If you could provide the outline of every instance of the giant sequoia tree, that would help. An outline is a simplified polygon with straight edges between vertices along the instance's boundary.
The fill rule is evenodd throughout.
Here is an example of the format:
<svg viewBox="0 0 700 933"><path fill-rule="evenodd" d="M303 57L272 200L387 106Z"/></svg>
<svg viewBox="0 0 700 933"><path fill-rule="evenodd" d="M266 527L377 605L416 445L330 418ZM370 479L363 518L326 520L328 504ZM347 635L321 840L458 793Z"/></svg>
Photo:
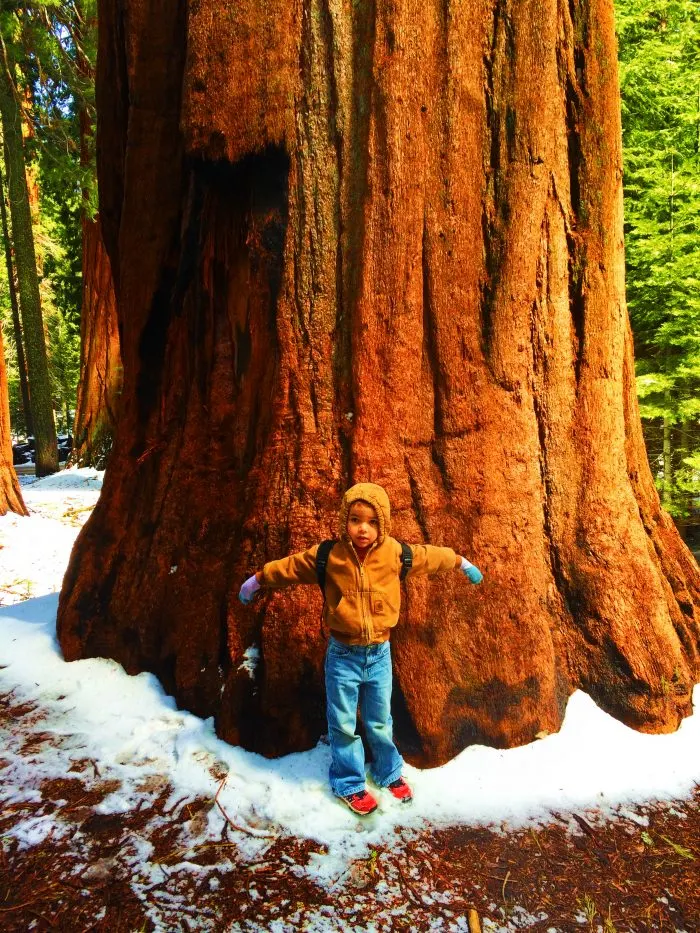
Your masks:
<svg viewBox="0 0 700 933"><path fill-rule="evenodd" d="M322 726L320 596L311 587L275 594L244 610L235 599L242 578L265 561L333 534L339 495L355 479L380 481L391 495L398 538L452 545L482 566L487 582L473 590L457 576L409 584L395 641L397 739L413 762L436 765L474 741L510 746L559 727L569 693L581 686L607 711L638 729L671 731L691 709L691 687L700 672L699 580L697 567L659 503L646 462L635 395L632 344L625 305L619 102L611 0L487 0L425 4L320 0L190 4L103 0L98 83L98 162L102 221L115 279L124 368L123 408L101 499L75 547L60 603L59 634L66 658L112 655L130 671L154 670L184 706L215 716L222 735L270 754L314 743ZM241 664L252 643L262 656L253 678Z"/></svg>
<svg viewBox="0 0 700 933"><path fill-rule="evenodd" d="M82 264L83 278L81 320L81 377L78 387L74 433L74 447L70 459L79 466L91 465L103 469L111 447L121 383L121 368L118 327L110 262L104 246L99 217L91 218L85 215L82 219Z"/></svg>

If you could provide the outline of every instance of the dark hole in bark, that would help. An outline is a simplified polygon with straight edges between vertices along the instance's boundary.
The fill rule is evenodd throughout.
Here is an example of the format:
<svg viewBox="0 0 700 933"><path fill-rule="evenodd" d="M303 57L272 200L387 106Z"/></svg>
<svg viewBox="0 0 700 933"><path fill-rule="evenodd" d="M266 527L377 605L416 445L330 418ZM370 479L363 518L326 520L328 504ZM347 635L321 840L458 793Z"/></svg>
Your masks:
<svg viewBox="0 0 700 933"><path fill-rule="evenodd" d="M174 270L168 268L164 271L161 281L152 301L150 314L143 330L139 346L139 369L137 387L137 396L141 414L140 423L145 422L156 401L159 391L171 312L171 296L175 280Z"/></svg>
<svg viewBox="0 0 700 933"><path fill-rule="evenodd" d="M183 310L202 262L202 251L210 231L214 232L214 312L225 319L232 282L230 265L237 253L245 254L250 271L250 280L239 284L266 296L266 324L273 336L275 331L277 300L282 281L284 244L288 217L288 189L289 157L282 147L268 146L262 152L249 154L234 164L224 161L195 163L185 213L184 231L180 241L177 268L165 267L139 345L138 395L142 424L156 406L160 391L170 324ZM238 379L246 372L251 357L251 336L247 320L234 328L235 356L235 374ZM207 336L200 302L196 297L191 331L192 349L196 357ZM196 367L201 377L206 374L207 364Z"/></svg>
<svg viewBox="0 0 700 933"><path fill-rule="evenodd" d="M576 380L580 378L580 369L584 348L585 299L584 294L584 258L581 254L581 248L576 238L569 234L567 237L569 257L569 273L568 277L569 293L569 306L575 334L575 344L572 355L574 361Z"/></svg>
<svg viewBox="0 0 700 933"><path fill-rule="evenodd" d="M392 701L391 706L394 725L394 736L401 753L414 760L424 759L425 751L422 740L408 709L404 694L396 678L394 676L392 691Z"/></svg>
<svg viewBox="0 0 700 933"><path fill-rule="evenodd" d="M514 160L515 156L516 124L516 110L512 107L507 105L506 112L506 142L509 161Z"/></svg>
<svg viewBox="0 0 700 933"><path fill-rule="evenodd" d="M270 145L260 152L248 154L234 164L224 160L213 162L201 162L196 167L199 182L207 192L207 208L205 212L204 225L219 222L223 214L230 225L230 231L241 245L247 245L253 262L265 262L269 278L272 303L276 303L282 275L282 259L288 216L288 196L289 156L282 147Z"/></svg>
<svg viewBox="0 0 700 933"><path fill-rule="evenodd" d="M580 174L583 159L580 136L578 92L569 77L566 84L566 113L567 141L569 176L571 205L574 215L578 218L580 214L581 204L581 197Z"/></svg>

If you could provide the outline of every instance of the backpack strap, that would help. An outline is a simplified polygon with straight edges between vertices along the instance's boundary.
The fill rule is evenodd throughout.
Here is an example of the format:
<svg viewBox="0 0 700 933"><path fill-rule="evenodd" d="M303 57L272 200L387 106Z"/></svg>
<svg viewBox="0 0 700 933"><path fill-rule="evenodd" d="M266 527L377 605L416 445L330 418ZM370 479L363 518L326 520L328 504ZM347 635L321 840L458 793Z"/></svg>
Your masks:
<svg viewBox="0 0 700 933"><path fill-rule="evenodd" d="M407 543L401 541L397 541L401 546L402 551L401 558L401 568L399 578L401 582L404 581L407 575L412 568L413 560L412 550Z"/></svg>
<svg viewBox="0 0 700 933"><path fill-rule="evenodd" d="M318 547L315 566L318 583L325 600L325 591L326 569L330 553L333 547L338 542L334 539L329 539L321 542Z"/></svg>

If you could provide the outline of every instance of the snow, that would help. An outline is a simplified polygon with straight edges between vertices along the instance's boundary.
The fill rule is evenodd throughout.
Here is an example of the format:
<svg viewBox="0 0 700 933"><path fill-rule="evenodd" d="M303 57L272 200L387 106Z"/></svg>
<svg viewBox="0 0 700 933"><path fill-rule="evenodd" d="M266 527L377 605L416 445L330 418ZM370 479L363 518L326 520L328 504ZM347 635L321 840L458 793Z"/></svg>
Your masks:
<svg viewBox="0 0 700 933"><path fill-rule="evenodd" d="M149 792L153 800L164 787L172 788L166 809L172 813L196 797L217 798L231 821L242 829L235 836L242 857L259 858L279 834L311 839L327 847L327 853L312 854L307 865L294 867L327 887L339 884L349 864L378 846L394 844L429 826L486 825L505 830L546 822L554 811L571 822L571 832L579 832L572 815L594 807L614 819L615 809L645 802L688 797L700 778L700 715L689 716L673 735L642 735L615 721L579 690L570 698L561 731L523 747L503 751L474 745L443 767L423 771L407 766L406 775L415 792L415 803L407 809L380 790L380 811L362 822L333 799L326 784L330 750L322 741L312 750L271 761L223 742L215 735L213 723L179 709L152 674L127 675L118 663L104 658L64 663L55 635L58 593L74 539L100 493L101 474L85 469L66 471L23 487L30 518L6 515L0 521L0 693L13 692L15 701L38 701L44 714L40 731L54 736L29 756L20 754L19 739L8 730L0 732L6 765L0 801L5 805L31 799L44 780L65 776L77 760L92 760L116 787L96 808L103 813L132 812ZM47 815L20 820L10 832L27 847L65 830L65 825ZM130 856L134 888L154 886L159 867L149 862L149 844L135 839ZM225 819L218 808L212 808L201 829L205 838L220 838ZM261 652L254 644L245 653L244 668L252 677ZM523 914L515 927L485 927L492 930L525 928L536 920ZM339 929L320 912L314 930ZM693 696L700 703L700 685ZM203 867L190 863L191 872Z"/></svg>
<svg viewBox="0 0 700 933"><path fill-rule="evenodd" d="M248 648L246 650L243 654L244 660L239 666L238 670L245 670L251 679L255 679L255 672L260 659L260 650L256 643Z"/></svg>

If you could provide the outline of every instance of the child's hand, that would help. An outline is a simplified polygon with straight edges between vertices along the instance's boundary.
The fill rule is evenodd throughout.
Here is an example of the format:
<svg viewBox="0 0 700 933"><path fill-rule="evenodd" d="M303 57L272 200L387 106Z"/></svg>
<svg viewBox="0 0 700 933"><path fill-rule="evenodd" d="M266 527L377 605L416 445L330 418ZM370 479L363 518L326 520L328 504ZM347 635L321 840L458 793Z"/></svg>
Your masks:
<svg viewBox="0 0 700 933"><path fill-rule="evenodd" d="M483 575L476 566L475 566L462 557L461 561L460 570L473 584L477 584L481 583L483 579Z"/></svg>
<svg viewBox="0 0 700 933"><path fill-rule="evenodd" d="M245 605L249 605L253 600L255 593L261 588L259 583L257 581L255 573L247 579L243 584L239 592L239 600Z"/></svg>

